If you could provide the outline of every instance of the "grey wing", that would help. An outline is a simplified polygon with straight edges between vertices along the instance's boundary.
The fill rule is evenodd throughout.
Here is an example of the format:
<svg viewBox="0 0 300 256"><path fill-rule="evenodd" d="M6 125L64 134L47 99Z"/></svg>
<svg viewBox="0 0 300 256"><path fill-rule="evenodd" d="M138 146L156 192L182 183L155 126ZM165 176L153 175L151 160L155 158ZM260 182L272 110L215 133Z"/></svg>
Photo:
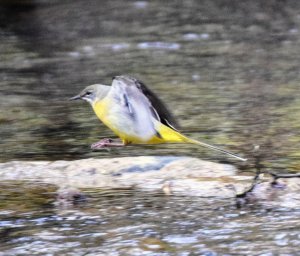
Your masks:
<svg viewBox="0 0 300 256"><path fill-rule="evenodd" d="M124 113L126 113L130 119L135 130L136 135L142 138L148 139L155 135L159 135L155 129L155 125L152 118L156 118L154 113L153 113L151 104L147 98L136 86L132 86L132 80L127 79L123 79L123 77L118 77L113 80L112 87L115 92L114 94L118 97L121 105L124 110Z"/></svg>
<svg viewBox="0 0 300 256"><path fill-rule="evenodd" d="M122 79L125 81L127 81L127 85L135 87L146 97L148 102L149 102L149 107L154 117L159 121L165 125L175 130L180 127L171 113L167 108L165 105L154 92L153 92L141 81L132 77L126 76L118 76L117 79Z"/></svg>

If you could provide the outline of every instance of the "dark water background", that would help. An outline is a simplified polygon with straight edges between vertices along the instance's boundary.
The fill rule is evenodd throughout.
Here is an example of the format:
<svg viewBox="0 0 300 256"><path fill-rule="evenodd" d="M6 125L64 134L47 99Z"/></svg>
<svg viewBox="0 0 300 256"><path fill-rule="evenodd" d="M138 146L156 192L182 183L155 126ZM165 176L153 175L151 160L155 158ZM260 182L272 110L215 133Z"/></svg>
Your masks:
<svg viewBox="0 0 300 256"><path fill-rule="evenodd" d="M5 1L0 2L0 153L2 162L13 160L53 160L144 155L175 155L192 156L215 161L228 161L228 157L189 145L164 145L126 148L118 150L92 152L88 146L102 137L111 137L112 133L99 122L88 105L82 102L69 102L68 98L75 95L85 86L95 83L110 84L112 75L131 74L145 81L167 104L181 124L181 130L187 135L236 152L250 159L245 169L252 169L253 146L259 145L262 162L269 168L278 172L298 172L300 164L300 93L299 89L300 37L300 1L189 1L99 1L93 0L71 1ZM30 197L33 203L27 202L21 207L11 207L24 201L24 195L14 196L19 186L8 186L1 190L1 197L6 200L1 209L0 229L3 255L22 253L84 255L95 252L106 255L167 255L171 254L186 255L190 253L210 255L235 253L248 254L279 252L293 254L299 246L299 209L270 212L261 211L245 212L236 210L230 202L213 199L164 197L134 193L117 193L112 197L96 193L94 201L77 209L63 210L47 203L48 192L41 192L42 198ZM284 219L286 224L277 224Z"/></svg>

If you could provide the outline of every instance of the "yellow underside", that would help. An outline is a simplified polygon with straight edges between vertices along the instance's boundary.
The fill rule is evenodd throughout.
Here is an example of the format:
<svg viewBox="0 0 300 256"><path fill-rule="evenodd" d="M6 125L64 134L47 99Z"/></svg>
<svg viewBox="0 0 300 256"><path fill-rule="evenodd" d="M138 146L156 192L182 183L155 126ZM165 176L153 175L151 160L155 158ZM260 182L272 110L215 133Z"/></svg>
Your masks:
<svg viewBox="0 0 300 256"><path fill-rule="evenodd" d="M127 134L125 128L124 131L115 128L115 126L107 114L108 106L109 102L105 99L93 105L93 109L100 120L118 136L122 140L124 144L150 144L173 143L177 143L192 142L188 138L176 131L161 123L160 122L157 129L160 136L154 136L146 141L144 138L134 137Z"/></svg>

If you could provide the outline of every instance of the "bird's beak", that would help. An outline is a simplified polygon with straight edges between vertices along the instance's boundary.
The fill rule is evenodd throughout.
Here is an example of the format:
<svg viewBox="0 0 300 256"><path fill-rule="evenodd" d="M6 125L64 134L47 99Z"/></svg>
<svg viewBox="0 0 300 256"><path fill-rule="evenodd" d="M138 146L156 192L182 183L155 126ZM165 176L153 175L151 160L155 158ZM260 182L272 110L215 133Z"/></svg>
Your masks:
<svg viewBox="0 0 300 256"><path fill-rule="evenodd" d="M81 96L79 95L77 95L73 97L68 100L76 100L81 99Z"/></svg>

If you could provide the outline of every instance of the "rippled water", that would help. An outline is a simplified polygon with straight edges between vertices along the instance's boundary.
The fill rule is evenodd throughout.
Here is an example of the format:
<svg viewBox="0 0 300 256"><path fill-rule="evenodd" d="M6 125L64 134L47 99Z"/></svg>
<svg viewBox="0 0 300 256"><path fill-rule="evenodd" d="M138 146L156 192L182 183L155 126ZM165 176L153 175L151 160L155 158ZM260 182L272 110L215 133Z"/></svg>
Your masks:
<svg viewBox="0 0 300 256"><path fill-rule="evenodd" d="M87 201L73 206L65 204L59 204L55 206L49 206L49 192L44 192L40 198L40 204L28 205L25 210L20 206L9 212L0 211L1 252L5 255L32 255L36 254L59 255L190 255L222 255L226 254L251 255L259 253L263 255L273 255L284 254L293 255L297 254L300 244L299 222L300 210L292 212L288 209L237 209L233 201L229 200L220 200L213 198L185 197L165 196L159 193L148 193L132 190L124 191L89 191ZM14 202L19 203L21 198L16 197Z"/></svg>
<svg viewBox="0 0 300 256"><path fill-rule="evenodd" d="M147 83L166 103L180 122L182 131L188 135L236 152L250 159L248 169L253 167L253 145L260 145L260 156L264 165L280 172L298 172L300 167L299 140L300 136L299 113L300 109L299 76L300 4L296 1L241 1L229 3L225 1L161 1L83 1L23 1L2 1L0 5L0 105L1 161L20 160L45 160L144 155L188 155L216 161L228 161L227 157L188 145L164 145L126 148L121 150L91 152L88 145L103 137L109 137L113 134L98 121L86 103L68 102L68 98L78 93L85 86L95 83L111 83L111 76L122 74L133 74ZM296 254L299 243L299 209L251 210L237 210L232 202L220 201L214 198L181 198L130 191L124 194L115 192L111 197L93 190L91 200L74 207L53 206L53 192L22 193L23 185L11 185L2 188L0 213L1 251L8 255L40 253L78 255L82 254L141 255L201 254L205 255L228 254L286 253Z"/></svg>

